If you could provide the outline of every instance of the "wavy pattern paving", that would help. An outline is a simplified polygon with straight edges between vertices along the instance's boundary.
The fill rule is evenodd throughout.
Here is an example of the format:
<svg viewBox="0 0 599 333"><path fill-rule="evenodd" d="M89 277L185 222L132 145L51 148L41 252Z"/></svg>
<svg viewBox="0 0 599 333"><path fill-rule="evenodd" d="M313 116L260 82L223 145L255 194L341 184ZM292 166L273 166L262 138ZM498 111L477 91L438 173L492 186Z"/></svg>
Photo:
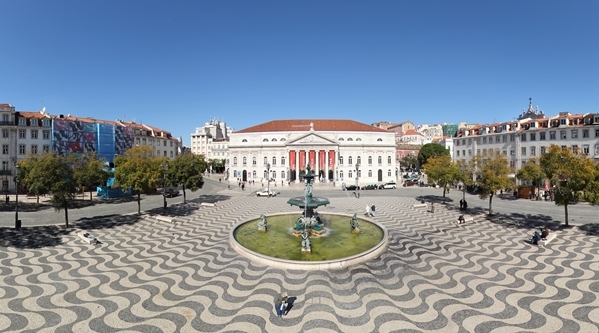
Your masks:
<svg viewBox="0 0 599 333"><path fill-rule="evenodd" d="M526 242L530 231L487 221L482 216L465 225L455 226L458 213L439 207L434 215L421 208L411 209L412 201L400 198L382 198L377 201L377 220L388 228L391 238L389 250L377 260L340 270L315 272L287 271L255 264L238 255L227 245L230 228L238 221L280 211L294 211L283 198L233 197L215 207L199 207L195 202L173 208L170 215L177 215L176 223L161 222L150 216L135 223L122 223L110 228L94 230L102 244L87 246L73 233L64 235L62 244L29 249L3 247L0 256L0 332L206 332L229 331L252 332L389 332L393 331L414 332L599 332L599 245L596 239L574 229L559 231L558 239L545 248L532 246ZM323 210L351 213L362 211L366 199L342 198ZM293 305L285 319L277 318L273 310L273 299L283 290L293 297Z"/></svg>

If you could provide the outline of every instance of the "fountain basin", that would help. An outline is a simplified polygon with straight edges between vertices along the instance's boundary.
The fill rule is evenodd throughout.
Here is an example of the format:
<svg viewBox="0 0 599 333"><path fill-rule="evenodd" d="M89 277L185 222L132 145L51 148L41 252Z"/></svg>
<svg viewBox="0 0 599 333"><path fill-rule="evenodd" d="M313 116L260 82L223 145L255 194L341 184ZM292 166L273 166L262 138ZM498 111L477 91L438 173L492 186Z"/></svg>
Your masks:
<svg viewBox="0 0 599 333"><path fill-rule="evenodd" d="M318 214L325 222L326 233L321 237L311 237L312 247L312 252L307 254L301 252L301 237L292 236L291 232L295 222L301 215L297 213L280 213L267 216L268 228L266 233L258 231L257 225L258 219L240 222L230 231L230 244L237 252L255 262L284 269L317 270L338 269L364 262L380 256L386 249L388 245L388 233L385 227L374 221L367 219L359 218L360 228L360 233L353 233L349 224L352 215L339 213L332 213Z"/></svg>

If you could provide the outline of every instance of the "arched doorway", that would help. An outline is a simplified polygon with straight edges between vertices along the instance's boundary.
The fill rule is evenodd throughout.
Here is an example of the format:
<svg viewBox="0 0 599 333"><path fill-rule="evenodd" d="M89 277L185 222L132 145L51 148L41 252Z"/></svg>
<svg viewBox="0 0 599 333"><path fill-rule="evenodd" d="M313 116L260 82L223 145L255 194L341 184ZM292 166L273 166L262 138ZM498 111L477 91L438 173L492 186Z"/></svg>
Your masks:
<svg viewBox="0 0 599 333"><path fill-rule="evenodd" d="M333 170L329 170L328 178L331 182L332 181L334 180L334 174Z"/></svg>
<svg viewBox="0 0 599 333"><path fill-rule="evenodd" d="M319 180L321 179L324 179L325 177L325 171L323 170L319 170L319 176L318 174Z"/></svg>
<svg viewBox="0 0 599 333"><path fill-rule="evenodd" d="M295 181L297 179L296 170L291 170L290 173L290 179L288 180L292 181Z"/></svg>
<svg viewBox="0 0 599 333"><path fill-rule="evenodd" d="M245 182L247 181L247 171L245 170L243 170L242 175L242 181Z"/></svg>
<svg viewBox="0 0 599 333"><path fill-rule="evenodd" d="M379 169L378 172L378 180L379 182L383 181L383 173L382 169Z"/></svg>

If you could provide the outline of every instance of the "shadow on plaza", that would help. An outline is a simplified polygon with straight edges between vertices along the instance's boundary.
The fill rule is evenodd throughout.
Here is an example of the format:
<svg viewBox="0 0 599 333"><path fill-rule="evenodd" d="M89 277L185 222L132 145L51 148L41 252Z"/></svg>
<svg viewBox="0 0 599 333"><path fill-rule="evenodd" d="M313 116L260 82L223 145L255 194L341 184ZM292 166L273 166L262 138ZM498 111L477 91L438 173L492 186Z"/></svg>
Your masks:
<svg viewBox="0 0 599 333"><path fill-rule="evenodd" d="M590 223L586 224L578 226L578 229L586 233L587 235L592 236L599 236L599 224L597 223Z"/></svg>
<svg viewBox="0 0 599 333"><path fill-rule="evenodd" d="M153 208L145 212L152 216L157 215L172 217L179 217L188 216L193 214L199 210L213 207L205 207L200 205L203 203L209 203L216 204L216 208L218 209L218 202L227 200L232 197L225 195L202 195L197 198L191 199L187 199L185 203L174 204L169 206L165 209L162 207Z"/></svg>
<svg viewBox="0 0 599 333"><path fill-rule="evenodd" d="M26 202L19 200L19 204L18 207L20 212L32 212L41 211L49 209L53 209L53 205L48 202L40 202L38 205L35 201L31 202ZM15 212L16 206L14 200L6 204L4 201L0 206L0 212Z"/></svg>
<svg viewBox="0 0 599 333"><path fill-rule="evenodd" d="M434 202L435 203L452 203L453 199L447 196L443 197L442 195L421 195L416 197L415 198L416 201L420 202L424 201L426 203Z"/></svg>
<svg viewBox="0 0 599 333"><path fill-rule="evenodd" d="M11 228L0 228L0 247L13 247L21 249L27 248L31 249L56 246L62 244L62 237L71 233L72 230L63 228L62 226L37 226L35 227L30 227L17 229Z"/></svg>

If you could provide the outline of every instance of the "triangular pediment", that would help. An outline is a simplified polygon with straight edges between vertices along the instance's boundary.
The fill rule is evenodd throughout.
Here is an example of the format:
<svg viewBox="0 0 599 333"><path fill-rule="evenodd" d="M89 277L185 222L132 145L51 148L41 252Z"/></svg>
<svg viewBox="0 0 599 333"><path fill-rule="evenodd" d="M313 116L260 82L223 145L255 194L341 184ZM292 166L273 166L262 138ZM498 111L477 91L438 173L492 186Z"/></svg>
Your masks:
<svg viewBox="0 0 599 333"><path fill-rule="evenodd" d="M295 145L316 144L325 144L329 145L332 144L336 144L338 143L334 141L314 133L309 133L305 135L304 135L292 140L288 141L287 145Z"/></svg>

